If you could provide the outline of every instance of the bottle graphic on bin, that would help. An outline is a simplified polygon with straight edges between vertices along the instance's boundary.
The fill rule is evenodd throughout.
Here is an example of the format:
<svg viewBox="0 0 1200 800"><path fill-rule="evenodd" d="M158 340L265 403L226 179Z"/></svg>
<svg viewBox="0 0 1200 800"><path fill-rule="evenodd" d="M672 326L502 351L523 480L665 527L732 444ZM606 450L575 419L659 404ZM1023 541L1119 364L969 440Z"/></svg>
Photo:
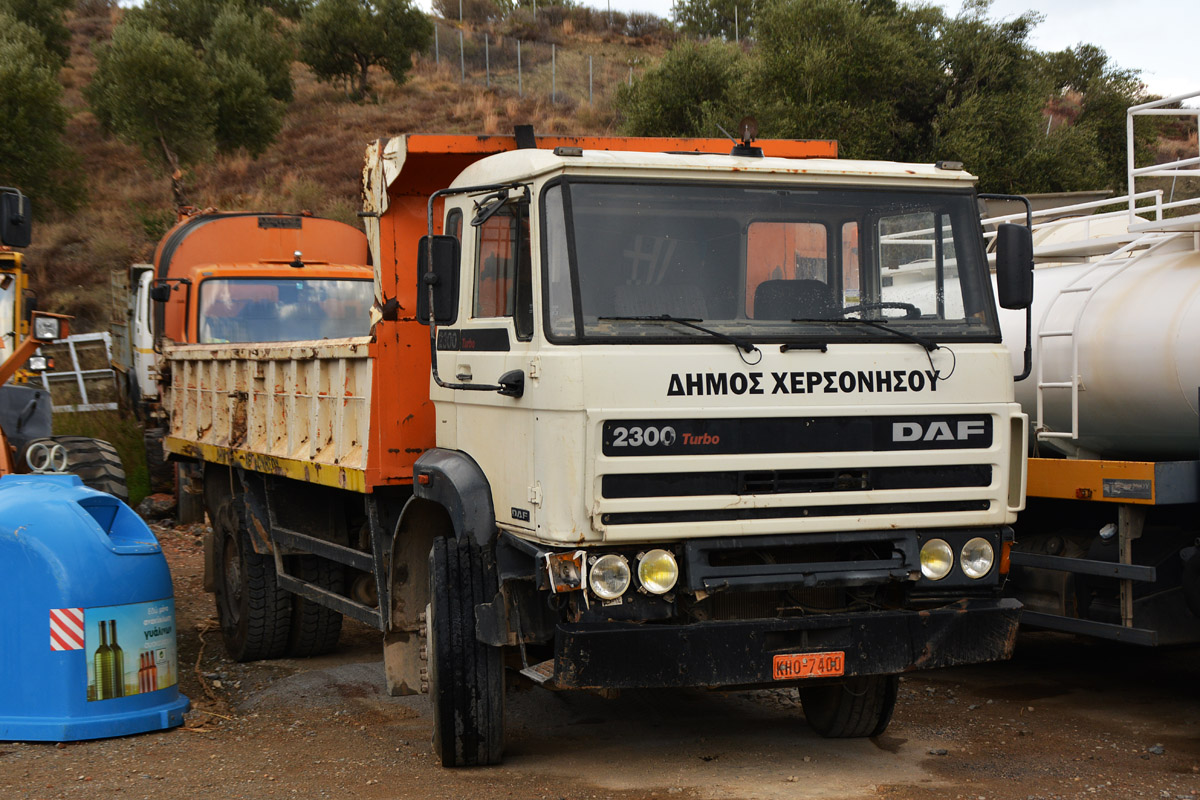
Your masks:
<svg viewBox="0 0 1200 800"><path fill-rule="evenodd" d="M100 639L100 646L96 649L94 657L95 696L97 700L109 699L114 696L111 694L113 661L111 649L107 641L107 624L104 620L99 623Z"/></svg>
<svg viewBox="0 0 1200 800"><path fill-rule="evenodd" d="M118 642L117 629L117 624L115 620L109 620L111 636L111 650L113 662L112 677L113 692L112 697L125 697L124 668L124 653Z"/></svg>
<svg viewBox="0 0 1200 800"><path fill-rule="evenodd" d="M94 655L95 697L99 700L123 697L125 693L124 680L123 651L117 643L116 623L114 619L107 622L101 621L99 626L101 642ZM111 628L111 644L110 646L108 633Z"/></svg>
<svg viewBox="0 0 1200 800"><path fill-rule="evenodd" d="M157 668L153 651L145 651L140 656L139 683L139 693L156 691L158 689L157 682Z"/></svg>

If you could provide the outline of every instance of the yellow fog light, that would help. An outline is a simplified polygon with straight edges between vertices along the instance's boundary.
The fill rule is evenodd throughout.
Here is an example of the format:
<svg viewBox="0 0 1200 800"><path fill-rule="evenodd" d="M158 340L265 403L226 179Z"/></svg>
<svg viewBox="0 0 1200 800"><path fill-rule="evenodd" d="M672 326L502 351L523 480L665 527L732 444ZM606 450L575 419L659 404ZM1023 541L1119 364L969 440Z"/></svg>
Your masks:
<svg viewBox="0 0 1200 800"><path fill-rule="evenodd" d="M623 556L612 554L599 557L592 565L589 572L589 585L593 592L599 597L605 600L612 600L618 598L628 589L631 579L631 574L628 563Z"/></svg>
<svg viewBox="0 0 1200 800"><path fill-rule="evenodd" d="M967 542L962 549L960 556L962 570L969 578L976 579L986 576L990 571L994 562L994 549L990 542L983 538L977 537Z"/></svg>
<svg viewBox="0 0 1200 800"><path fill-rule="evenodd" d="M670 552L660 549L654 549L641 556L638 566L638 575L641 587L647 591L656 594L664 594L668 592L675 586L679 573L678 566L674 557Z"/></svg>
<svg viewBox="0 0 1200 800"><path fill-rule="evenodd" d="M940 580L948 575L954 564L954 554L948 543L941 539L932 539L924 543L920 551L921 570L924 577L930 580Z"/></svg>

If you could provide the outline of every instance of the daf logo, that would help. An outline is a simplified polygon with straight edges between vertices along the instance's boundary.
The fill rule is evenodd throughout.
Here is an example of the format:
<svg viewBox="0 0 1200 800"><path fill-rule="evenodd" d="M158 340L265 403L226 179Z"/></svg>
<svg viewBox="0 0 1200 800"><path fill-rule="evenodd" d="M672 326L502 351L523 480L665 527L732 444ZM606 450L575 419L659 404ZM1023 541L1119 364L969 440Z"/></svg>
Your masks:
<svg viewBox="0 0 1200 800"><path fill-rule="evenodd" d="M967 441L973 436L986 435L986 426L984 420L971 420L954 423L943 421L935 421L928 423L928 427L924 427L921 422L902 422L892 423L892 442L939 441Z"/></svg>

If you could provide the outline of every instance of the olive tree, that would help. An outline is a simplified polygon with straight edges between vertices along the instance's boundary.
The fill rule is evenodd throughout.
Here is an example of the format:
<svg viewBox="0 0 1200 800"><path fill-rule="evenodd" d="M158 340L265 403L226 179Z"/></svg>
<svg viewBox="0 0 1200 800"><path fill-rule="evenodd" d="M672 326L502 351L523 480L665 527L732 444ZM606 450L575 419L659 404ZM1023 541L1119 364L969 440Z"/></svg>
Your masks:
<svg viewBox="0 0 1200 800"><path fill-rule="evenodd" d="M413 53L426 49L432 37L432 24L426 15L406 0L318 0L314 6L302 16L297 38L301 60L308 65L319 80L328 82L344 80L353 84L353 96L360 99L369 92L369 69L373 66L382 67L398 85L405 82Z"/></svg>
<svg viewBox="0 0 1200 800"><path fill-rule="evenodd" d="M0 163L0 185L17 186L30 194L48 196L63 208L70 209L78 203L79 182L74 169L78 157L62 141L68 115L61 104L62 88L57 78L58 60L47 48L44 39L38 31L5 13L0 13Z"/></svg>

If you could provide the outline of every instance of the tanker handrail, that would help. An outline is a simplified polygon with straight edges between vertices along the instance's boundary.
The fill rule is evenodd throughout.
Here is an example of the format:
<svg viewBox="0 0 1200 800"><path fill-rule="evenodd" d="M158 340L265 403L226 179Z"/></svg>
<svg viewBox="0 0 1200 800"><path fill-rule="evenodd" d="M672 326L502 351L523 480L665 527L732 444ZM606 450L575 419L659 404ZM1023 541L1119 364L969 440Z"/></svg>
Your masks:
<svg viewBox="0 0 1200 800"><path fill-rule="evenodd" d="M1034 218L1045 216L1069 214L1075 212L1122 204L1129 200L1128 195L1062 206L1057 206L1034 210L1032 213ZM993 225L1009 222L1023 222L1027 216L1025 211L981 219L981 226ZM1144 190L1131 198L1137 200L1156 198L1155 208L1161 201L1163 190ZM1057 219L1034 224L1035 231L1040 227L1066 223ZM1098 219L1114 214L1125 214L1124 210L1097 215L1088 215ZM995 237L995 231L984 234L989 237ZM1178 202L1197 202L1195 200ZM1078 218L1072 217L1071 222Z"/></svg>
<svg viewBox="0 0 1200 800"><path fill-rule="evenodd" d="M1200 108L1179 107L1169 108L1174 105L1181 105L1183 101L1200 96L1200 89L1133 106L1127 109L1126 127L1127 137L1127 187L1130 194L1128 200L1128 212L1130 225L1134 224L1136 216L1135 202L1133 198L1137 177L1200 177L1200 147L1197 152L1197 156L1144 167L1137 167L1136 160L1134 130L1134 118L1140 116L1172 116L1195 117L1200 126Z"/></svg>

